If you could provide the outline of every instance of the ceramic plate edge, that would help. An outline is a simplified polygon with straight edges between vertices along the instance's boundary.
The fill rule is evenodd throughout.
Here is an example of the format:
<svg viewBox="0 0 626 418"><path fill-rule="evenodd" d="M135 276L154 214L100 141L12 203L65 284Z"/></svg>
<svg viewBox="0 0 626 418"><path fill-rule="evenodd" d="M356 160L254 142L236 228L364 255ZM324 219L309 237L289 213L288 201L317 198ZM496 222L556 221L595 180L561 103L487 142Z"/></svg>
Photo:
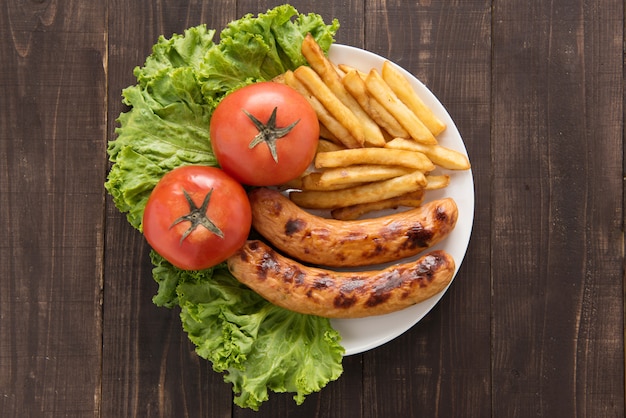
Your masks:
<svg viewBox="0 0 626 418"><path fill-rule="evenodd" d="M459 218L454 231L433 249L446 249L455 259L455 276L446 289L428 300L392 314L355 319L332 319L331 324L342 335L342 344L346 350L345 355L355 355L376 348L398 337L413 327L431 311L443 296L454 281L461 265L469 244L474 214L474 184L471 170L460 172L449 172L452 176L451 184L443 191L429 192L429 200L447 196L454 197L459 207ZM443 105L437 98L420 80L398 65L393 64L407 77L424 102L433 109L436 115L446 123L447 128L438 138L441 144L467 154L467 150L458 130L451 117ZM362 71L367 71L371 68L381 69L383 62L388 59L374 53L354 47L340 44L333 44L329 52L329 57L333 62L352 66Z"/></svg>

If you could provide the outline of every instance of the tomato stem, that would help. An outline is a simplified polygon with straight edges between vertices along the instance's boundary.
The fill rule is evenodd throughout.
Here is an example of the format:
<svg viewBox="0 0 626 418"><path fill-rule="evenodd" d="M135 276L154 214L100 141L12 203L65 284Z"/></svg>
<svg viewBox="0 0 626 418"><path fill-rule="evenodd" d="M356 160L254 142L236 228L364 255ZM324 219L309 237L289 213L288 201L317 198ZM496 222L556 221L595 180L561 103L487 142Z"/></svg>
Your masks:
<svg viewBox="0 0 626 418"><path fill-rule="evenodd" d="M277 107L275 107L267 123L263 123L245 109L241 109L250 119L259 131L258 133L249 144L249 149L253 148L259 144L264 142L266 143L275 162L278 163L278 157L276 147L276 141L289 133L296 125L301 120L299 119L287 126L282 128L276 127L276 121Z"/></svg>
<svg viewBox="0 0 626 418"><path fill-rule="evenodd" d="M174 221L170 227L170 229L181 222L187 221L191 223L189 227L181 237L180 242L181 246L184 240L184 239L200 225L204 227L211 232L217 235L221 238L224 238L224 234L208 217L206 213L213 189L210 189L207 193L200 208L197 207L185 189L183 189L183 193L189 205L190 209L189 213L180 217Z"/></svg>

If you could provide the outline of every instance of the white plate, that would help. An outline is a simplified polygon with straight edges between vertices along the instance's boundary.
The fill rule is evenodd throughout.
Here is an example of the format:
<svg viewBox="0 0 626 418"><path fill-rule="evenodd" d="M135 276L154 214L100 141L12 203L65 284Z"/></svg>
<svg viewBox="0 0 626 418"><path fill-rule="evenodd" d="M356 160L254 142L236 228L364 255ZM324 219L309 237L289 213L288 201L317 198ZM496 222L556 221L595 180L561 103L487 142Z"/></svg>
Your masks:
<svg viewBox="0 0 626 418"><path fill-rule="evenodd" d="M356 319L332 319L331 324L342 335L342 344L346 350L346 355L357 354L377 347L403 334L423 318L439 301L448 288L428 300L392 314ZM432 248L443 249L453 256L456 264L455 277L458 271L466 252L471 233L474 213L474 184L471 170L465 171L445 171L452 176L450 185L443 190L427 192L426 200L432 200L444 197L452 197L456 202L459 209L459 215L455 229L445 240ZM423 100L447 126L446 130L438 136L439 144L457 150L467 155L463 141L452 119L444 107L427 87L406 70L400 68L401 72L409 79L418 94ZM330 59L337 64L346 64L366 72L375 67L380 71L385 58L370 52L357 48L333 43L329 52Z"/></svg>

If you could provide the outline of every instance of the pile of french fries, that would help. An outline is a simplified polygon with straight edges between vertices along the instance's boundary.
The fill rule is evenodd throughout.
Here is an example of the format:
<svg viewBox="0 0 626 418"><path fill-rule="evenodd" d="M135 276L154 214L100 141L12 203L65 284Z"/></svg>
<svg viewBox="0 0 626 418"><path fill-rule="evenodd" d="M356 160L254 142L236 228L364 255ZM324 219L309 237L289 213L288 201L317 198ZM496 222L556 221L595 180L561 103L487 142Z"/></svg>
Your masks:
<svg viewBox="0 0 626 418"><path fill-rule="evenodd" d="M297 190L290 193L290 200L304 208L329 210L334 218L343 220L356 219L370 212L402 206L415 207L421 205L427 190L446 188L451 178L445 174L431 174L438 167L451 170L465 170L470 168L469 159L461 153L438 144L437 136L446 129L445 125L419 97L406 77L390 61L385 61L380 72L375 68L366 73L345 64L337 64L330 61L310 34L303 42L302 52L309 65L285 73L274 80L290 86L302 94L315 110L320 122L320 140L313 169L285 187Z"/></svg>

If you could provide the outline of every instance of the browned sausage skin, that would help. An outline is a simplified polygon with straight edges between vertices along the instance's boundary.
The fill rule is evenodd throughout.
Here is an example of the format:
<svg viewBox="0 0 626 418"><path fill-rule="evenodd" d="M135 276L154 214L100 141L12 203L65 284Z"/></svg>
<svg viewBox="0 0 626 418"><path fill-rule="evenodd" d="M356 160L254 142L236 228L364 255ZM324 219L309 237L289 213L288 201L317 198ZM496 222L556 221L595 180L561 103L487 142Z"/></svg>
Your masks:
<svg viewBox="0 0 626 418"><path fill-rule="evenodd" d="M278 253L261 241L251 239L237 253L228 260L228 268L234 276L273 304L301 313L332 318L355 318L385 314L400 310L430 298L444 289L451 281L455 268L454 260L450 255L440 250L431 252L412 262L398 264L379 271L340 272L305 266Z"/></svg>
<svg viewBox="0 0 626 418"><path fill-rule="evenodd" d="M436 244L448 235L454 229L458 216L457 206L453 199L447 198L425 203L421 207L377 218L349 221L342 221L316 216L300 208L279 192L266 188L258 188L249 193L252 212L252 226L278 249L292 257L305 262L319 265L337 267L351 267L385 263L413 256Z"/></svg>

